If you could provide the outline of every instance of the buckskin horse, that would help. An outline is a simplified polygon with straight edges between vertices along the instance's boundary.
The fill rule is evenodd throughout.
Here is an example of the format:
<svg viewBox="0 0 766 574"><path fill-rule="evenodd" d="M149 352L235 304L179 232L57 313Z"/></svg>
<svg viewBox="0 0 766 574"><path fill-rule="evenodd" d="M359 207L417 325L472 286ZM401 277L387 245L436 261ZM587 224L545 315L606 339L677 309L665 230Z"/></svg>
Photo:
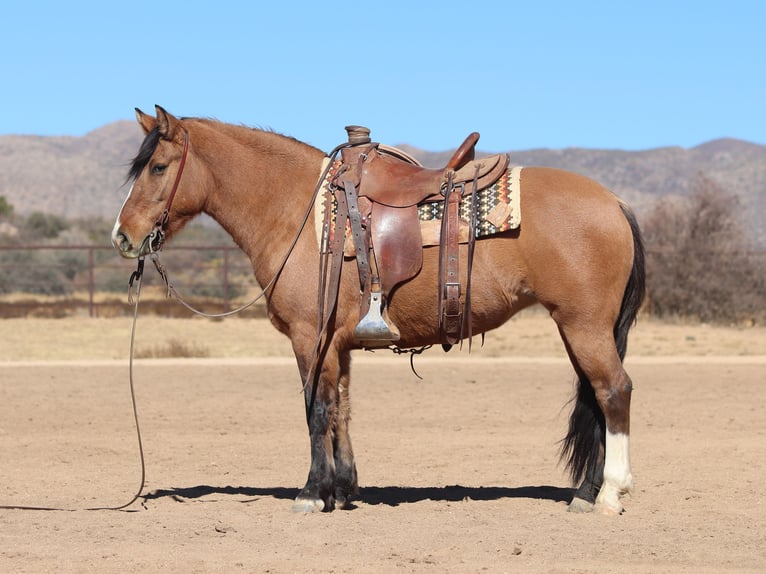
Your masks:
<svg viewBox="0 0 766 574"><path fill-rule="evenodd" d="M298 513L346 508L359 493L356 467L349 432L351 350L365 346L354 334L363 310L360 271L355 265L340 265L335 307L322 310L319 298L307 297L307 286L321 285L320 240L310 217L317 210L315 198L328 154L305 143L277 133L200 118L176 118L157 105L155 118L136 109L137 120L146 135L127 175L132 184L112 231L112 242L124 258L144 258L198 214L207 213L223 227L251 260L257 282L265 288L270 320L291 342L303 383L312 458L307 480L292 506ZM457 291L461 309L468 314L472 332L482 334L503 324L517 312L539 302L555 321L578 380L567 432L560 453L577 487L569 510L617 515L623 511L621 497L633 488L629 451L631 380L623 367L628 335L644 296L644 254L639 227L631 209L608 190L586 177L553 168L525 167L520 170L520 191L523 219L518 227L472 241L470 309L464 292ZM395 346L406 350L445 342L438 293L442 249L438 246L418 247L416 271L385 293L385 321L396 326ZM392 166L410 175L395 181L403 195L409 193L408 181L432 180L436 172L449 178L472 157L473 149L462 149L444 171L398 166L404 159L387 157ZM468 246L461 243L457 255L466 260ZM465 264L457 271L465 285L467 271ZM358 190L347 181L362 199L365 174ZM369 156L359 153L362 164Z"/></svg>

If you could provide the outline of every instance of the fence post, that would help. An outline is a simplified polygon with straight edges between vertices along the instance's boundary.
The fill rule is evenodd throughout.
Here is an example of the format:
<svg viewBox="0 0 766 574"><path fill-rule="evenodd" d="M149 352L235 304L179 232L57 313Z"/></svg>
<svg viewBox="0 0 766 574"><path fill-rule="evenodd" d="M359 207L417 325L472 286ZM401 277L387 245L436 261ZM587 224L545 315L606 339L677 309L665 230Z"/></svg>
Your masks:
<svg viewBox="0 0 766 574"><path fill-rule="evenodd" d="M229 255L230 249L228 246L224 248L223 277L223 288L224 308L224 312L228 312L230 310L229 295Z"/></svg>
<svg viewBox="0 0 766 574"><path fill-rule="evenodd" d="M93 245L88 248L89 276L88 282L89 294L89 314L90 318L93 318L95 314L94 311L94 295L95 289L94 270L95 264L94 249Z"/></svg>

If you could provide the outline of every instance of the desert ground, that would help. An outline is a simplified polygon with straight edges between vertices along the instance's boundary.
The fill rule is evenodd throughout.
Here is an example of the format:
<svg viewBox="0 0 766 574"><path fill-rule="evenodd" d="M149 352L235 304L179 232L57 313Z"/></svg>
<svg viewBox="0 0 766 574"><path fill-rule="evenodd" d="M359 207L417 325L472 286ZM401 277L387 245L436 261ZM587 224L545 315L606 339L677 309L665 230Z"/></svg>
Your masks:
<svg viewBox="0 0 766 574"><path fill-rule="evenodd" d="M134 380L146 465L145 485L138 500L124 510L86 510L123 505L138 491L142 478L128 382L130 319L0 319L0 505L55 508L60 510L0 509L0 572L270 572L493 572L766 572L766 506L759 490L766 470L766 327L715 327L640 319L630 340L626 365L633 379L632 462L636 487L619 518L566 513L572 487L558 460L558 443L566 429L573 376L552 322L543 313L523 315L488 335L484 345L445 353L435 348L414 359L421 381L410 370L408 358L382 351L356 354L352 387L354 443L362 494L354 509L311 515L291 514L291 501L305 481L310 457L299 381L288 342L262 319L166 319L148 316L138 320Z"/></svg>

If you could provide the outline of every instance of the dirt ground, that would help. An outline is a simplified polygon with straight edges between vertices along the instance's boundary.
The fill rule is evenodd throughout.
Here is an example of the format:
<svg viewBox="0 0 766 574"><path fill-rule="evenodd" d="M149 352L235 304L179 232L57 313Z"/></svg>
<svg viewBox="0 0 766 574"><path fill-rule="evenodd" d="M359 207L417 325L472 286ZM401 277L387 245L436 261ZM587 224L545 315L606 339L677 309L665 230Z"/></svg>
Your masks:
<svg viewBox="0 0 766 574"><path fill-rule="evenodd" d="M766 470L766 328L744 329L640 322L629 345L628 369L633 378L632 459L636 490L625 502L626 513L616 518L566 513L571 487L557 459L557 444L565 430L573 377L549 318L531 314L490 335L484 348L446 354L434 349L414 361L423 381L410 374L408 359L384 353L359 353L354 364L352 433L363 495L353 510L314 515L291 514L291 501L305 481L309 456L299 379L287 345L263 320L196 321L147 318L139 321L137 349L149 349L180 341L207 358L140 359L135 366L135 381L147 471L144 495L125 511L84 509L127 503L139 487L141 475L128 386L129 321L119 320L0 320L0 504L57 507L70 510L0 509L0 572L418 572L766 572L766 508L759 488Z"/></svg>

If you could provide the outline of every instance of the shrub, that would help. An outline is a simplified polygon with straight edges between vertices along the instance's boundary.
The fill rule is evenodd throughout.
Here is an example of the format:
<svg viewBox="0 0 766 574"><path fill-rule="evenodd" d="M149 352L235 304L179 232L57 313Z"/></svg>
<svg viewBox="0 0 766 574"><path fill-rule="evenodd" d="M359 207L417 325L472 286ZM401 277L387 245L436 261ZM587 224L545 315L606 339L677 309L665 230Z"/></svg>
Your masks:
<svg viewBox="0 0 766 574"><path fill-rule="evenodd" d="M11 219L14 214L14 206L8 201L4 195L0 195L0 219Z"/></svg>
<svg viewBox="0 0 766 574"><path fill-rule="evenodd" d="M33 238L54 239L63 231L69 228L69 223L63 218L56 215L35 211L27 217L24 226L24 232Z"/></svg>
<svg viewBox="0 0 766 574"><path fill-rule="evenodd" d="M762 318L766 304L766 271L759 265L751 246L744 223L740 219L741 208L735 195L726 191L714 181L700 174L692 186L690 196L683 198L660 198L642 226L647 247L648 310L658 317L689 317L708 322L730 322L748 319Z"/></svg>

